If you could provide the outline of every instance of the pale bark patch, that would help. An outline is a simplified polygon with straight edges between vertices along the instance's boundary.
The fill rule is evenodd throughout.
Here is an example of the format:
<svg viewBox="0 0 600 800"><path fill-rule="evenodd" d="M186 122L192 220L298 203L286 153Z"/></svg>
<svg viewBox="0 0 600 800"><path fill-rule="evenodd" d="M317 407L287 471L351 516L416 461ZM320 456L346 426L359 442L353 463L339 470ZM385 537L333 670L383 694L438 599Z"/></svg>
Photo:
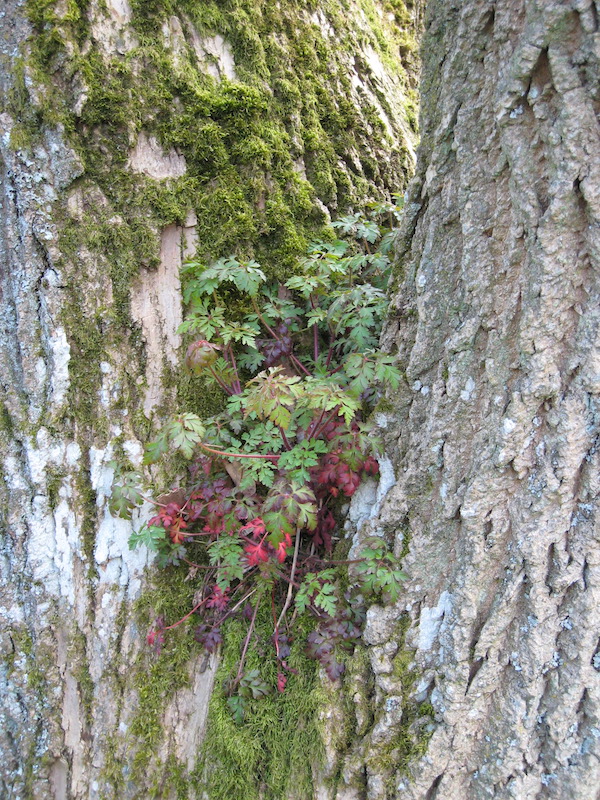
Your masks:
<svg viewBox="0 0 600 800"><path fill-rule="evenodd" d="M186 173L186 163L185 158L173 149L165 152L155 137L147 134L142 131L139 135L135 146L129 155L128 166L132 171L144 174L151 178L158 180L181 177Z"/></svg>
<svg viewBox="0 0 600 800"><path fill-rule="evenodd" d="M163 376L163 365L165 361L173 367L177 366L177 355L181 342L181 338L177 330L182 321L181 290L179 273L182 262L182 229L175 225L171 225L163 230L161 237L160 262L157 270L141 268L139 276L132 287L131 296L131 313L134 320L140 323L147 350L146 380L147 386L143 408L147 417L164 397L162 380ZM187 238L192 235L188 228Z"/></svg>
<svg viewBox="0 0 600 800"><path fill-rule="evenodd" d="M188 770L192 770L196 763L205 731L210 699L212 692L219 658L215 655L208 656L204 653L191 661L189 667L190 685L177 691L170 700L164 712L164 729L169 732L162 757L166 758L169 753L176 752L179 762L185 764Z"/></svg>

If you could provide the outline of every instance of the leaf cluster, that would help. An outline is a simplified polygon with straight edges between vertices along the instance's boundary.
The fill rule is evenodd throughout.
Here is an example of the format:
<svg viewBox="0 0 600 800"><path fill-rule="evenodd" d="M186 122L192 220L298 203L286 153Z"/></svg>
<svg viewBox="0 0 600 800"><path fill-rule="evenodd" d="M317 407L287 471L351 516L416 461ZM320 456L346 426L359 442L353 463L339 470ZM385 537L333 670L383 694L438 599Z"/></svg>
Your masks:
<svg viewBox="0 0 600 800"><path fill-rule="evenodd" d="M336 528L334 505L337 497L351 497L365 476L378 474L378 442L366 417L380 387L396 389L401 377L392 357L376 350L387 303L385 294L392 234L375 221L377 216L395 217L399 209L391 203L374 207L371 219L356 213L340 219L332 227L351 239L313 242L294 275L282 285L269 283L259 263L231 256L207 265L192 260L183 267L184 295L189 311L179 333L198 336L187 348L186 368L221 388L227 398L224 412L206 420L184 411L167 421L156 439L145 446L144 464L149 465L176 452L188 460L188 477L162 496L153 486L142 495L140 474L128 471L117 478L111 500L111 512L127 517L146 498L155 503L157 513L130 538L130 547L145 546L158 554L159 565L184 563L198 586L193 609L174 625L154 624L153 643L161 643L165 631L196 615L202 618L194 636L210 653L220 645L222 625L231 617L245 618L248 631L237 672L226 688L231 713L241 722L248 704L271 690L256 670L244 671L246 652L252 646L256 615L261 604L271 603L278 692L283 690L294 669L287 661L295 617L310 614L318 626L308 637L307 652L322 663L332 680L340 676L344 666L335 656L339 648L351 648L360 634L362 612L350 594L341 595L339 570L327 562ZM352 576L362 595L396 600L405 577L392 555L375 546L365 551Z"/></svg>

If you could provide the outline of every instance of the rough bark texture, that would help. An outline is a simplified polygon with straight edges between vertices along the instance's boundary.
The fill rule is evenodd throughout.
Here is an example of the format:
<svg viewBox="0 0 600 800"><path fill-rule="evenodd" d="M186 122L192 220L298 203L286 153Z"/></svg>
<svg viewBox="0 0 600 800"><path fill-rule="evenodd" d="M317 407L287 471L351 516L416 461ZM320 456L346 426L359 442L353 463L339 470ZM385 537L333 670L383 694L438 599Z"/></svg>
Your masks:
<svg viewBox="0 0 600 800"><path fill-rule="evenodd" d="M397 608L371 609L365 637L374 678L375 713L365 724L361 704L356 726L368 730L347 759L337 798L456 800L600 797L600 533L598 529L600 397L600 64L599 4L586 0L434 0L429 3L424 44L422 143L419 164L407 205L406 242L384 346L398 349L407 374L404 390L390 399L394 408L382 418L398 477L380 513L362 533L396 534L397 547L410 546L404 565L412 578ZM409 747L399 734L409 733Z"/></svg>
<svg viewBox="0 0 600 800"><path fill-rule="evenodd" d="M195 586L174 575L146 582L147 553L127 549L131 524L111 518L106 506L115 465L139 464L143 442L178 399L199 412L215 403L202 385L183 381L177 374L181 306L179 270L184 253L197 246L203 259L236 252L258 258L270 274L283 276L329 215L400 190L412 162L411 117L415 93L403 64L415 63L412 4L363 1L315 3L188 0L184 2L5 0L0 14L2 103L0 120L1 218L0 447L5 478L0 486L1 557L0 796L13 799L201 797L205 778L200 753L216 666L199 655L191 636L174 637L157 660L143 644L151 617L163 613L171 623L188 610ZM237 760L229 770L246 788L225 797L278 796L266 773L246 775L264 742L253 733L246 750L232 744ZM292 770L290 752L274 755L285 797L303 791ZM226 786L217 771L212 784ZM299 729L297 713L289 723Z"/></svg>

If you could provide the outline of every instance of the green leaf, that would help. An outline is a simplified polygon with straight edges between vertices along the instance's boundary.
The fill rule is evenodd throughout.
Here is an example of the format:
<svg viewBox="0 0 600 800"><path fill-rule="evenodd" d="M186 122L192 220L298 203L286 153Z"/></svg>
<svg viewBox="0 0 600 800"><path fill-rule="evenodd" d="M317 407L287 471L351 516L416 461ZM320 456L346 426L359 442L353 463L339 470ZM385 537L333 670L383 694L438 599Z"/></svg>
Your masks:
<svg viewBox="0 0 600 800"><path fill-rule="evenodd" d="M318 439L305 439L290 450L282 453L279 458L278 465L279 469L290 473L291 480L298 482L310 482L310 477L309 468L316 466L319 462L319 455L327 452L328 448L324 441Z"/></svg>
<svg viewBox="0 0 600 800"><path fill-rule="evenodd" d="M323 321L327 319L327 311L324 309L318 308L310 311L306 316L309 327Z"/></svg>
<svg viewBox="0 0 600 800"><path fill-rule="evenodd" d="M360 403L357 398L350 396L347 391L334 380L330 379L309 378L304 381L305 392L298 401L299 407L305 406L312 409L326 411L332 411L337 408L339 416L343 416L347 425L351 422L360 407Z"/></svg>
<svg viewBox="0 0 600 800"><path fill-rule="evenodd" d="M202 422L197 415L190 413L182 413L172 420L165 426L167 439L168 443L173 445L174 448L180 450L185 457L190 459L194 453L197 444L202 441L206 431Z"/></svg>
<svg viewBox="0 0 600 800"><path fill-rule="evenodd" d="M365 220L357 224L356 227L355 235L357 239L363 239L370 243L374 243L379 238L380 234L379 226L372 220L369 221Z"/></svg>
<svg viewBox="0 0 600 800"><path fill-rule="evenodd" d="M305 577L299 588L295 598L296 607L300 613L304 612L312 602L324 611L331 616L335 615L337 600L333 583L335 579L335 570L331 569L327 569L317 573L308 573Z"/></svg>
<svg viewBox="0 0 600 800"><path fill-rule="evenodd" d="M245 673L240 682L239 691L242 696L252 697L254 699L258 699L267 695L270 693L270 688L260 676L259 671L255 669Z"/></svg>
<svg viewBox="0 0 600 800"><path fill-rule="evenodd" d="M385 542L371 542L370 547L363 548L360 552L360 557L365 560L356 565L355 573L364 592L377 596L382 594L392 602L396 602L400 595L402 583L409 578L400 568L399 560L391 553L387 553Z"/></svg>
<svg viewBox="0 0 600 800"><path fill-rule="evenodd" d="M131 519L131 515L134 509L143 503L143 498L141 493L140 486L142 479L141 475L135 471L128 471L130 472L120 473L116 472L109 502L109 510L112 515L127 519ZM110 466L117 468L116 462L111 462Z"/></svg>
<svg viewBox="0 0 600 800"><path fill-rule="evenodd" d="M257 325L252 325L243 323L237 324L225 324L221 326L220 334L225 344L232 342L239 342L252 348L255 349L256 338L260 331Z"/></svg>
<svg viewBox="0 0 600 800"><path fill-rule="evenodd" d="M144 525L137 531L133 532L129 538L129 549L132 550L142 545L146 546L150 551L159 551L161 543L167 540L167 533L164 527L160 526L154 526Z"/></svg>
<svg viewBox="0 0 600 800"><path fill-rule="evenodd" d="M186 319L178 328L178 333L184 333L192 331L200 334L202 338L210 341L214 338L216 334L219 334L225 325L225 309L221 306L214 306L211 299L203 299L194 303Z"/></svg>
<svg viewBox="0 0 600 800"><path fill-rule="evenodd" d="M324 583L314 599L315 605L323 610L327 615L334 617L337 605L337 597L335 593L335 587L329 583Z"/></svg>
<svg viewBox="0 0 600 800"><path fill-rule="evenodd" d="M299 377L286 375L281 367L272 367L262 372L248 383L244 396L243 402L246 414L255 413L261 419L268 418L275 424L286 430L289 426L292 417L290 409L295 405L296 399L302 392L302 388Z"/></svg>
<svg viewBox="0 0 600 800"><path fill-rule="evenodd" d="M240 725L243 723L245 715L246 703L244 699L238 695L235 695L227 699L227 704L232 714L234 720L236 724Z"/></svg>
<svg viewBox="0 0 600 800"><path fill-rule="evenodd" d="M333 227L339 229L345 234L354 234L358 223L363 216L360 212L356 214L345 216L331 223Z"/></svg>
<svg viewBox="0 0 600 800"><path fill-rule="evenodd" d="M232 584L234 580L240 580L243 578L244 568L243 558L244 552L242 542L236 534L230 536L226 535L219 536L216 540L209 544L208 549L209 563L218 568L216 583L223 591Z"/></svg>
<svg viewBox="0 0 600 800"><path fill-rule="evenodd" d="M143 462L145 465L155 463L164 455L168 452L169 446L167 431L163 429L156 440L147 443L144 449L144 453Z"/></svg>
<svg viewBox="0 0 600 800"><path fill-rule="evenodd" d="M263 519L270 533L276 529L277 524L290 533L297 529L315 530L316 526L317 503L315 495L310 486L289 483L285 478L280 478L273 486L263 505Z"/></svg>
<svg viewBox="0 0 600 800"><path fill-rule="evenodd" d="M249 350L237 356L237 362L239 367L252 373L256 372L265 359L264 355L254 348L250 348Z"/></svg>

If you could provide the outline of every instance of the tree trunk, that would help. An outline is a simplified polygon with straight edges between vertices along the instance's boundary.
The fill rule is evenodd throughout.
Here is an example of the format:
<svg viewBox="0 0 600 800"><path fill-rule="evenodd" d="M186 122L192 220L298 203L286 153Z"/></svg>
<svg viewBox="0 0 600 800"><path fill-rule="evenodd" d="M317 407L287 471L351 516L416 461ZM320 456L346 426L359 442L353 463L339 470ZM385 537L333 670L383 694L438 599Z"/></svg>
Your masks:
<svg viewBox="0 0 600 800"><path fill-rule="evenodd" d="M403 390L388 398L393 407L380 417L398 477L381 511L361 533L395 536L397 550L408 549L405 565L411 579L397 608L371 608L365 634L371 669L355 670L356 726L358 733L342 766L337 798L402 798L450 800L600 797L600 553L598 528L600 387L600 180L598 3L587 0L506 0L502 2L433 0L429 2L423 50L422 140L416 177L410 191L392 315L383 345L398 352L407 376ZM373 700L360 704L366 695L370 673L374 675Z"/></svg>
<svg viewBox="0 0 600 800"><path fill-rule="evenodd" d="M203 386L179 375L180 267L184 255L195 250L205 259L236 253L257 258L270 275L283 276L328 217L402 189L413 160L417 3L362 0L256 2L252 0L108 0L6 0L2 8L0 151L2 182L0 354L1 364L0 444L5 478L0 488L2 615L0 685L3 707L0 729L0 795L14 799L193 797L232 797L309 797L295 765L311 762L302 743L271 756L279 784L269 774L247 775L263 744L255 732L243 748L234 730L229 780L246 788L230 792L214 757L201 749L217 662L206 663L188 634L173 638L158 658L144 644L150 618L163 613L171 623L187 610L195 587L180 576L146 574L147 553L127 549L131 525L108 514L107 501L115 466L139 465L143 444L176 402L200 413L216 403ZM289 729L303 728L303 718L290 706ZM222 726L215 717L213 738L223 748Z"/></svg>

